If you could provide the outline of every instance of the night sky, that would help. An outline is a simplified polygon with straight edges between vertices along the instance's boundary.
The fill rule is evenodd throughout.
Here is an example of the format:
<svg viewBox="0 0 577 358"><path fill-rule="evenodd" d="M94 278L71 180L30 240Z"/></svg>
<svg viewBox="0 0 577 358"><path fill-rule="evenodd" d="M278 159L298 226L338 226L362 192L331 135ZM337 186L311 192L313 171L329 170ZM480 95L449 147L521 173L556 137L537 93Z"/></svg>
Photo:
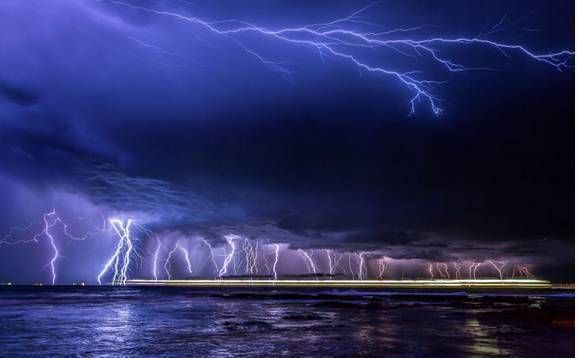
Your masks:
<svg viewBox="0 0 577 358"><path fill-rule="evenodd" d="M129 217L155 233L166 235L202 235L217 244L225 232L297 248L379 252L394 259L448 262L455 260L517 260L531 266L536 276L557 280L573 278L574 248L574 69L559 70L514 51L506 53L478 46L450 47L443 53L466 66L492 69L450 72L416 58L364 49L358 54L374 64L424 72L422 77L445 82L434 89L443 111L438 117L424 101L410 114L410 99L414 94L392 78L360 70L346 60L320 55L312 48L284 43L253 34L221 35L174 17L152 13L111 1L4 1L0 5L0 147L0 236L9 235L4 241L27 240L41 229L42 214L54 208L78 235L110 216ZM381 31L429 24L423 31L397 34L395 38L474 37L506 18L490 39L523 45L539 54L573 49L574 1L414 1L384 1L367 10L363 19ZM149 1L137 2L141 6L212 21L235 19L275 29L330 21L350 14L370 3L359 1ZM108 234L78 242L67 240L58 232L62 252L58 269L63 280L93 279L112 250L115 241ZM43 237L36 243L0 246L0 281L46 281L50 249ZM139 242L145 253L149 238Z"/></svg>

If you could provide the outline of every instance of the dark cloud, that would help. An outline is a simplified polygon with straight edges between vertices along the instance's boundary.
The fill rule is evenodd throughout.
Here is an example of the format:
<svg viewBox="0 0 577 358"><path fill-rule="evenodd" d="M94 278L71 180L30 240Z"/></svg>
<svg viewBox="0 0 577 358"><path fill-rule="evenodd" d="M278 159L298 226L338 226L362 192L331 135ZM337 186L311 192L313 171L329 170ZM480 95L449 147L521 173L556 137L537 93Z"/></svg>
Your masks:
<svg viewBox="0 0 577 358"><path fill-rule="evenodd" d="M36 104L40 99L40 95L36 91L17 86L4 81L0 80L0 97L3 97L7 100L22 106L30 106Z"/></svg>

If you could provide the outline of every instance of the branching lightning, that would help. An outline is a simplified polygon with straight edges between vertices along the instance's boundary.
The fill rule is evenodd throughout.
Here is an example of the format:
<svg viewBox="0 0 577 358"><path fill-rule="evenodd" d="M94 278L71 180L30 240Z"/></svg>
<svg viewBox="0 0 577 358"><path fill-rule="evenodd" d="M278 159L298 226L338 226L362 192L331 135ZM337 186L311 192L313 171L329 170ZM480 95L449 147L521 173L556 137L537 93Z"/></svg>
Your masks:
<svg viewBox="0 0 577 358"><path fill-rule="evenodd" d="M299 253L302 257L306 267L309 274L316 274L317 272L317 268L313 260L314 252L313 250L310 250L310 252L306 252L305 250L301 249L299 249Z"/></svg>
<svg viewBox="0 0 577 358"><path fill-rule="evenodd" d="M41 231L35 234L30 239L19 239L13 240L17 232L24 233L32 227L32 224L22 227L11 227L8 232L0 241L0 245L14 245L34 243L38 243L41 237L47 237L52 254L47 266L50 267L51 280L51 284L55 286L57 279L57 261L61 256L53 228L60 224L61 229L60 234L66 239L81 241L86 239L91 236L97 234L91 231L82 236L76 236L71 233L68 224L57 214L56 209L53 208L42 215L41 226ZM102 228L98 228L99 233L106 230L106 224Z"/></svg>
<svg viewBox="0 0 577 358"><path fill-rule="evenodd" d="M506 262L504 261L500 261L488 260L488 263L495 268L495 269L498 273L500 279L502 280L504 277L503 269L506 265Z"/></svg>
<svg viewBox="0 0 577 358"><path fill-rule="evenodd" d="M202 238L199 239L205 244L209 251L209 254L210 258L215 270L215 273L219 273L220 271L218 264L217 264L214 250L212 246L206 239Z"/></svg>
<svg viewBox="0 0 577 358"><path fill-rule="evenodd" d="M461 277L461 264L457 262L453 262L453 266L455 271L455 279L460 279Z"/></svg>
<svg viewBox="0 0 577 358"><path fill-rule="evenodd" d="M228 268L235 254L236 250L235 240L240 238L238 236L234 235L227 235L226 234L225 239L230 247L231 248L230 252L226 255L224 262L218 274L219 279L220 278L227 275L228 273Z"/></svg>
<svg viewBox="0 0 577 358"><path fill-rule="evenodd" d="M125 284L128 277L128 271L130 264L130 258L133 248L132 239L130 235L130 228L133 220L129 219L125 222L120 219L110 219L109 221L113 229L119 238L119 240L112 256L107 262L97 278L98 283L102 285L102 279L107 272L113 267L114 271L112 279L112 284Z"/></svg>
<svg viewBox="0 0 577 358"><path fill-rule="evenodd" d="M224 235L226 244L215 249L206 239L196 236L189 239L203 242L208 249L205 260L200 264L202 268L209 259L214 267L214 277L230 279L231 270L243 270L245 275L253 276L259 273L259 263L265 266L267 272L276 282L281 274L278 267L281 247L278 243L263 245L257 240L253 241L235 234ZM153 236L153 232L135 223L130 219L109 218L108 222L117 239L114 251L96 278L101 285L106 274L111 274L111 284L125 285L128 280L133 256L140 258L132 233L133 229L139 231L156 240L155 250L150 252L152 265L151 271L154 281L160 282L158 271L158 262L163 246L160 236ZM497 276L499 280L503 280L519 278L528 280L535 279L528 266L516 260L509 261L489 259L480 262L470 261L432 262L424 264L431 280L462 280L468 271L468 280L478 280L478 270L483 267L481 280ZM11 245L30 243L38 243L41 238L47 239L51 252L49 263L52 285L57 283L57 263L61 255L58 245L58 239L83 240L97 233L89 232L83 236L75 236L70 233L68 225L57 214L53 209L43 214L41 224L43 229L29 238L18 238L21 234L27 232L32 226L14 227L1 239L0 244ZM326 256L328 275L334 276L338 270L344 274L346 270L341 265L342 258L348 257L348 269L353 280L363 281L373 278L383 280L386 274L390 273L392 262L386 256L372 257L373 253L366 251L342 253L336 253L330 249L323 249ZM163 265L166 276L169 280L173 279L171 268L174 255L178 253L187 272L192 275L192 266L190 254L181 238L167 254ZM314 257L315 250L296 249L296 253L300 255L308 274L319 274L319 266ZM266 247L272 247L273 261L269 262ZM105 232L107 224L97 228L100 233ZM217 256L224 258L222 266L218 266ZM376 263L376 270L372 269L371 262ZM223 254L217 254L217 250L222 250ZM466 269L461 268L466 265Z"/></svg>
<svg viewBox="0 0 577 358"><path fill-rule="evenodd" d="M111 0L110 3L143 12L172 18L199 26L211 33L232 38L246 54L255 58L266 67L286 75L292 74L282 62L268 60L247 46L243 41L243 35L252 35L286 45L310 49L323 61L330 59L347 62L357 70L384 76L397 82L409 92L409 114L415 113L417 104L422 102L437 116L443 111L441 99L436 95L436 89L446 81L423 78L424 69L432 65L448 72L461 72L477 70L492 70L484 66L467 66L458 62L447 53L455 47L467 49L474 46L483 49L496 51L507 57L515 52L531 60L550 66L559 71L572 67L573 51L566 50L538 53L520 44L503 42L493 39L503 26L503 19L490 30L475 37L438 37L432 36L427 38L415 37L398 37L423 30L426 26L422 25L386 31L377 31L366 29L375 25L362 20L368 10L377 4L366 6L348 16L321 23L292 27L272 29L236 19L220 21L208 21L176 12L162 10L115 0ZM424 62L427 66L405 70L395 69L392 64L383 63L382 57L373 55L378 51L390 55L406 57L409 65Z"/></svg>

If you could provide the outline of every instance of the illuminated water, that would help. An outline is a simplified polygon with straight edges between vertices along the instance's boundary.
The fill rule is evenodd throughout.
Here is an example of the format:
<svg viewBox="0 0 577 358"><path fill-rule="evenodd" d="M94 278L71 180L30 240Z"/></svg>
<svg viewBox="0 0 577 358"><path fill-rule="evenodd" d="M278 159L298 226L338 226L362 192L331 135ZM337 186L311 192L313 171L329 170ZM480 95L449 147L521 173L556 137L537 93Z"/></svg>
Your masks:
<svg viewBox="0 0 577 358"><path fill-rule="evenodd" d="M485 356L492 355L574 357L574 299L573 295L550 296L508 295L504 297L463 293L435 294L404 291L402 295L388 293L359 295L352 292L323 292L255 291L242 294L234 291L203 291L179 288L96 288L0 287L0 356L151 356L208 356L212 357L289 355L293 356L349 356L354 355L385 356Z"/></svg>

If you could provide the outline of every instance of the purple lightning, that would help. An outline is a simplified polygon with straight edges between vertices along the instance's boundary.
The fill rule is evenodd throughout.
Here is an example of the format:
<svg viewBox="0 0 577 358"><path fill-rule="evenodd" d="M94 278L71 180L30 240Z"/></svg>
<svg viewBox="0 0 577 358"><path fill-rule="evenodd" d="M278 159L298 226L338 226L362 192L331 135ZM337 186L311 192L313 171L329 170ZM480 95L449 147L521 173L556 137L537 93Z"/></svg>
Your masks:
<svg viewBox="0 0 577 358"><path fill-rule="evenodd" d="M60 252L54 234L51 230L58 224L62 229L61 234L67 239L80 241L96 234L93 232L88 232L83 236L75 236L70 233L68 224L57 214L56 209L52 208L51 210L43 214L41 223L42 227L41 231L35 234L30 239L25 239L11 240L17 231L23 233L30 229L32 225L31 224L25 227L12 227L9 231L0 241L0 245L13 245L33 243L38 243L41 237L47 237L52 253L52 255L47 266L50 266L51 278L51 284L55 286L57 279L57 273L56 266L57 262L60 257ZM98 229L99 232L103 232L106 230L106 226Z"/></svg>
<svg viewBox="0 0 577 358"><path fill-rule="evenodd" d="M503 268L505 267L506 263L505 261L498 261L488 260L489 264L498 272L499 277L502 281L503 277Z"/></svg>
<svg viewBox="0 0 577 358"><path fill-rule="evenodd" d="M329 58L341 60L347 62L360 71L381 75L396 81L410 93L409 105L411 114L415 113L417 103L425 103L436 116L443 111L441 104L442 100L436 95L436 89L446 81L422 79L423 68L404 71L395 69L389 64L367 59L362 56L362 50L381 50L396 55L414 59L418 58L449 72L462 72L476 70L492 70L491 68L475 66L471 67L458 63L444 52L456 47L463 48L474 46L479 48L497 51L506 57L515 52L529 59L552 67L559 71L571 68L574 51L564 50L545 53L538 53L518 44L502 42L490 39L503 27L503 19L489 31L474 37L461 37L397 38L400 34L404 35L424 29L424 25L385 31L368 31L361 27L370 25L360 17L376 4L369 5L347 16L327 22L294 27L271 29L235 19L220 21L207 21L179 13L130 4L122 1L111 0L110 3L161 16L170 17L199 26L212 33L234 39L246 53L256 59L268 68L286 75L293 74L280 63L268 60L243 44L239 38L243 34L260 36L283 44L310 49L323 61ZM130 37L134 42L139 40Z"/></svg>

